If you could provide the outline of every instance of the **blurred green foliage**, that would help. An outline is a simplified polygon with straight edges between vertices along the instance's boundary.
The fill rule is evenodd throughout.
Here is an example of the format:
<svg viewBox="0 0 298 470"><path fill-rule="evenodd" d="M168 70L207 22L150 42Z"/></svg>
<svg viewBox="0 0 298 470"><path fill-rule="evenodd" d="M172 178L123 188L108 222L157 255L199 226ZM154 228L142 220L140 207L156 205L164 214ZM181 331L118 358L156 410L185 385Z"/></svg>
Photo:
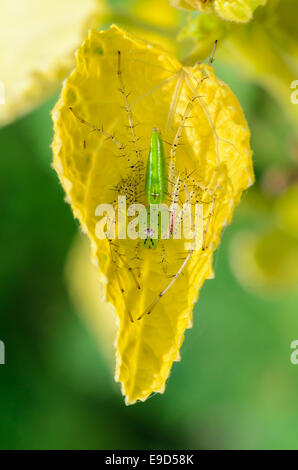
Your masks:
<svg viewBox="0 0 298 470"><path fill-rule="evenodd" d="M206 282L195 310L194 328L186 332L186 340L182 348L182 363L175 363L165 394L152 397L146 403L125 407L118 385L114 383L113 374L98 350L94 341L78 318L67 292L64 274L66 256L78 229L51 165L50 145L52 134L50 111L55 100L47 103L27 117L10 126L0 130L0 195L1 219L0 242L0 338L6 346L6 365L0 367L0 449L208 449L220 448L240 449L297 449L298 413L298 367L290 363L290 343L298 337L298 292L271 298L259 293L247 292L235 279L229 265L229 247L234 235L243 229L258 230L271 223L270 210L262 211L263 204L270 207L270 199L262 195L262 180L269 167L291 168L292 128L278 105L259 87L244 80L237 70L218 63L216 67L218 75L228 83L241 101L252 131L252 142L257 180L255 187L245 195L232 224L226 231L215 257L215 280Z"/></svg>

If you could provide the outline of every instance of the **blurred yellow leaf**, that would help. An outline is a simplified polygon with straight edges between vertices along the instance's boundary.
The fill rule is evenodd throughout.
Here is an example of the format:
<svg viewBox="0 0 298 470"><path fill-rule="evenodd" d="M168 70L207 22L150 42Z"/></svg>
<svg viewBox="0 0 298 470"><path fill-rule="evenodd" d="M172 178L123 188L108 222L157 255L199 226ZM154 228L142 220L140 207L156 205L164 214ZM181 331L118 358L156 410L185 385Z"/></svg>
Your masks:
<svg viewBox="0 0 298 470"><path fill-rule="evenodd" d="M135 0L131 9L138 19L156 26L173 28L178 24L179 13L172 8L169 4L168 0Z"/></svg>
<svg viewBox="0 0 298 470"><path fill-rule="evenodd" d="M242 231L236 234L232 241L230 251L230 260L232 269L235 275L241 284L249 290L260 294L274 296L282 294L288 294L290 291L297 292L298 272L298 240L285 232L274 227L261 233L255 233L251 231Z"/></svg>
<svg viewBox="0 0 298 470"><path fill-rule="evenodd" d="M71 247L67 258L66 269L66 279L71 297L77 308L77 312L94 336L97 341L99 347L108 362L112 362L114 353L114 340L116 332L115 312L113 306L109 303L104 301L105 293L105 287L103 283L98 282L96 267L90 262L90 251L87 242L87 238L79 234L75 239Z"/></svg>
<svg viewBox="0 0 298 470"><path fill-rule="evenodd" d="M225 20L234 22L245 23L251 20L254 12L256 8L260 6L264 6L267 0L215 0L214 5L214 10L221 18Z"/></svg>
<svg viewBox="0 0 298 470"><path fill-rule="evenodd" d="M251 79L257 81L279 101L297 128L298 116L297 94L298 60L298 29L296 23L296 14L297 4L291 0L268 0L262 8L257 8L251 21L243 24L225 21L212 10L209 3L203 3L205 12L189 20L179 34L179 40L191 39L195 45L184 62L193 63L198 60L204 60L211 51L215 40L219 40L219 46L216 54L217 58L229 63L238 68ZM238 2L219 2L212 4L228 9ZM255 7L262 2L251 2L251 6Z"/></svg>
<svg viewBox="0 0 298 470"><path fill-rule="evenodd" d="M197 9L209 13L214 13L224 20L229 21L243 23L251 20L254 12L257 7L265 4L267 0L198 0L170 0L170 2L173 6L190 9L188 8Z"/></svg>
<svg viewBox="0 0 298 470"><path fill-rule="evenodd" d="M283 189L282 195L278 197L273 192L274 198L265 197L259 190L249 192L254 197L247 203L253 210L253 215L263 227L265 219L267 227L256 230L247 230L241 231L235 235L231 243L230 260L233 272L243 286L257 293L273 296L297 291L298 275L298 186L296 182ZM280 180L276 186L279 189ZM271 178L271 188L273 181Z"/></svg>
<svg viewBox="0 0 298 470"><path fill-rule="evenodd" d="M256 80L279 101L296 125L298 121L298 105L290 98L296 91L290 87L296 81L298 76L298 31L296 23L297 10L297 3L290 0L269 0L266 6L257 10L253 20L248 25L235 25L224 38L222 46L219 50L219 56L242 70L252 79Z"/></svg>
<svg viewBox="0 0 298 470"><path fill-rule="evenodd" d="M289 187L281 197L277 199L275 212L276 216L276 221L279 227L293 237L298 237L298 184L294 184Z"/></svg>
<svg viewBox="0 0 298 470"><path fill-rule="evenodd" d="M132 33L147 40L158 44L175 54L181 45L177 43L176 36L184 18L183 12L171 7L168 0L133 0L120 7L119 15L117 15L117 6L111 17L112 21L115 17L119 25L127 29ZM118 21L118 16L120 21Z"/></svg>
<svg viewBox="0 0 298 470"><path fill-rule="evenodd" d="M191 0L169 0L170 4L174 7L179 8L190 10L192 10L194 7L194 5L192 5Z"/></svg>
<svg viewBox="0 0 298 470"><path fill-rule="evenodd" d="M221 44L223 38L229 29L224 21L216 15L204 13L198 15L194 18L189 18L186 24L179 33L178 38L179 41L190 40L195 43L195 47L191 51L189 55L184 61L191 65L197 61L203 61L212 51L215 41L217 41Z"/></svg>
<svg viewBox="0 0 298 470"><path fill-rule="evenodd" d="M106 285L106 300L112 303L120 320L117 342L116 365L116 380L121 382L127 405L146 398L153 392L163 392L173 361L178 360L185 329L192 326L192 309L204 280L213 276L212 256L219 242L222 229L230 220L243 191L253 182L252 160L249 142L250 133L239 103L228 87L215 77L212 67L198 64L194 67L184 67L172 56L160 47L138 39L113 25L108 31L92 31L77 53L77 67L67 80L53 112L54 127L53 162L75 216L90 239L93 260L97 266L99 281ZM204 209L205 250L194 251L192 255L185 251L184 240L165 240L154 250L149 250L136 240L98 240L96 233L98 218L94 212L100 203L113 203L119 194L127 196L131 201L145 204L143 180L152 127L159 127L165 143L167 155L176 155L175 176L189 182ZM160 292L167 287L187 258L187 262L171 288L160 299ZM137 320L153 301L156 305L150 314ZM182 200L189 198L186 189L179 194ZM135 321L130 321L129 312Z"/></svg>
<svg viewBox="0 0 298 470"><path fill-rule="evenodd" d="M0 17L1 21L0 36L0 82L4 89L4 104L0 104L0 125L4 125L10 122L29 111L57 90L61 82L70 71L75 63L74 52L86 35L88 28L99 26L104 7L104 0L17 0L2 0L0 4Z"/></svg>

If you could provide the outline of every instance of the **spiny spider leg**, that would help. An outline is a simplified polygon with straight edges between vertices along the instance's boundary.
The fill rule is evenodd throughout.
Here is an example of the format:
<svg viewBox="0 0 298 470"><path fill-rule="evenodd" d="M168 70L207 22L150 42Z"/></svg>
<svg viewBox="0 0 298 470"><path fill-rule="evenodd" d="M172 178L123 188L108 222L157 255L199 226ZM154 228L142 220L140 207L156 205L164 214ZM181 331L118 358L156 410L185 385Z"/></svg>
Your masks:
<svg viewBox="0 0 298 470"><path fill-rule="evenodd" d="M135 254L133 258L132 257L132 261L135 261L136 265L137 274L137 278L140 278L141 276L141 267L140 265L143 260L144 259L139 256L140 252L141 242L138 242L135 249Z"/></svg>
<svg viewBox="0 0 298 470"><path fill-rule="evenodd" d="M161 264L162 268L164 274L167 274L167 266L166 251L164 243L160 242L161 244L162 253L161 254L161 261L158 263Z"/></svg>
<svg viewBox="0 0 298 470"><path fill-rule="evenodd" d="M137 289L141 290L141 287L133 270L133 269L125 259L124 255L118 253L118 255L121 260L126 267L129 272L130 272L135 283L137 287Z"/></svg>
<svg viewBox="0 0 298 470"><path fill-rule="evenodd" d="M110 248L110 250L111 258L114 270L121 293L125 307L126 310L128 314L129 318L132 323L134 322L132 315L128 307L127 301L125 295L125 290L121 281L121 279L119 273L119 268L114 257L113 245L111 240L108 240Z"/></svg>
<svg viewBox="0 0 298 470"><path fill-rule="evenodd" d="M172 201L170 209L170 235L173 235L175 222L176 212L176 207L175 207L178 201L181 184L181 180L179 176L178 176L176 180L173 192Z"/></svg>
<svg viewBox="0 0 298 470"><path fill-rule="evenodd" d="M214 194L212 201L207 220L206 224L203 231L203 238L202 251L205 251L207 247L206 244L206 242L207 232L210 224L211 218L214 213L215 200L215 196Z"/></svg>
<svg viewBox="0 0 298 470"><path fill-rule="evenodd" d="M118 50L117 53L118 60L117 65L117 73L120 86L119 90L123 97L124 103L125 104L124 108L127 114L128 122L130 131L132 138L132 143L134 144L136 157L142 163L142 158L141 151L138 145L139 138L136 135L133 114L131 110L131 106L128 100L129 95L126 91L124 83L123 76L121 68L121 51ZM142 164L138 169L139 178L139 182L143 181L142 180Z"/></svg>
<svg viewBox="0 0 298 470"><path fill-rule="evenodd" d="M171 146L170 154L169 173L169 192L173 192L173 188L172 186L175 173L176 161L176 154L180 139L181 139L184 126L186 119L188 116L190 112L191 108L190 102L189 102L186 108L180 123L178 127L178 129L175 135L174 140Z"/></svg>
<svg viewBox="0 0 298 470"><path fill-rule="evenodd" d="M109 239L110 247L112 246L116 246L115 253L122 262L123 264L127 269L131 275L134 282L138 290L142 289L135 274L133 269L130 264L126 261L125 256L119 252L116 244L115 244L110 240ZM134 197L135 196L131 195L131 202L133 202ZM117 208L117 203L115 203L114 204Z"/></svg>
<svg viewBox="0 0 298 470"><path fill-rule="evenodd" d="M142 319L146 314L150 314L158 303L159 301L166 293L172 286L179 277L183 271L194 251L193 249L189 250L188 254L181 266L169 284L168 284L164 290L160 292L158 296L156 298L150 305L137 319L138 320Z"/></svg>
<svg viewBox="0 0 298 470"><path fill-rule="evenodd" d="M177 280L183 272L185 268L192 256L196 249L191 248L188 252L186 257L178 270L175 275L173 275L172 279L168 285L161 291L155 299L149 306L137 319L138 320L142 319L146 315L151 313L156 306L160 300L169 290ZM203 235L202 252L206 250L207 246L206 245L206 239L207 233L210 223L211 218L214 213L215 199L215 195L214 193L210 209L207 222L203 231ZM192 194L188 192L186 199L189 204L191 201ZM215 191L219 188L216 186ZM178 177L177 180L178 182ZM179 188L180 190L180 185Z"/></svg>
<svg viewBox="0 0 298 470"><path fill-rule="evenodd" d="M190 115L194 103L198 98L198 93L202 82L209 76L203 75L199 81L193 92L193 96L189 100L184 111L179 125L175 135L173 143L171 147L170 155L169 172L169 191L171 192L174 177L175 173L176 161L176 155L178 146L180 142L185 124ZM170 114L172 111L170 109Z"/></svg>
<svg viewBox="0 0 298 470"><path fill-rule="evenodd" d="M113 142L118 148L118 149L123 150L124 146L111 134L110 134L103 129L96 126L82 118L72 107L69 107L69 109L73 114L80 122L88 127L94 131L96 131L100 133Z"/></svg>
<svg viewBox="0 0 298 470"><path fill-rule="evenodd" d="M142 319L146 314L150 314L160 300L172 286L180 276L192 255L194 250L190 249L184 261L170 282L159 294L156 298L150 305L138 318L138 320ZM179 175L176 180L175 186L176 190L174 189L172 202L173 201L179 196L179 194L181 185L181 181Z"/></svg>

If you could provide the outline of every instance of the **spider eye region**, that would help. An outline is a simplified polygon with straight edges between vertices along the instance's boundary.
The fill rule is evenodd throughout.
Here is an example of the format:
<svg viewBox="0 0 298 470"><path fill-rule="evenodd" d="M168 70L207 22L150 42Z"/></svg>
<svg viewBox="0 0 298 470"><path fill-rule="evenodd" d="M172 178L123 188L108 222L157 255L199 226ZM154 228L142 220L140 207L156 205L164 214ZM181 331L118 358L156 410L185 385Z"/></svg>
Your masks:
<svg viewBox="0 0 298 470"><path fill-rule="evenodd" d="M154 232L152 228L147 228L145 231L146 237L148 238L152 238L154 234Z"/></svg>

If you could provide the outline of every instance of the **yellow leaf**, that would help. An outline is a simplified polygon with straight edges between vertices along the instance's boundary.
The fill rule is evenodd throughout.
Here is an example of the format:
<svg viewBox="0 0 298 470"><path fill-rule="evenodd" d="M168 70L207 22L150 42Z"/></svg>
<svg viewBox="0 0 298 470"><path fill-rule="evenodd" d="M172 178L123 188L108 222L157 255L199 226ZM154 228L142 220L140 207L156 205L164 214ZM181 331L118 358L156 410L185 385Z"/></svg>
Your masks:
<svg viewBox="0 0 298 470"><path fill-rule="evenodd" d="M4 95L2 101L0 95L0 126L8 123L28 112L58 89L61 82L74 66L74 51L78 47L89 28L100 24L100 18L103 11L104 0L53 0L49 1L31 0L18 0L17 2L9 0L2 0L0 6L1 25L0 32L0 88L3 89Z"/></svg>
<svg viewBox="0 0 298 470"><path fill-rule="evenodd" d="M121 382L127 405L146 398L153 392L163 392L173 361L178 360L185 329L192 326L192 309L204 280L213 276L212 256L219 242L222 229L231 219L234 207L238 203L242 193L253 181L252 161L249 140L250 134L239 103L228 87L215 77L212 67L198 64L194 67L183 67L175 58L160 47L138 39L113 25L108 31L92 31L77 53L77 67L67 80L53 112L55 134L53 144L53 165L58 174L74 213L91 242L93 260L97 266L99 279L106 284L106 299L114 305L120 323L117 340L116 367L116 380ZM156 250L148 250L137 240L98 240L96 228L99 219L94 212L100 203L113 203L119 194L127 197L129 201L145 204L144 187L144 176L152 127L160 128L167 155L171 160L170 185L169 204L173 199L172 183L180 178L182 185L179 197L182 202L195 198L203 205L205 248L189 253L185 248L185 240L160 240ZM143 315L153 301L154 307L149 315ZM166 295L159 295L166 288ZM192 191L187 191L188 184Z"/></svg>
<svg viewBox="0 0 298 470"><path fill-rule="evenodd" d="M244 230L237 233L232 240L230 254L231 268L241 284L251 291L272 296L297 292L298 272L298 185L294 183L288 186L278 198L268 199L258 191L254 192L253 197L249 204L262 222L266 216L267 226L258 230Z"/></svg>
<svg viewBox="0 0 298 470"><path fill-rule="evenodd" d="M168 0L135 0L132 5L132 11L134 15L136 15L137 20L141 20L145 23L149 23L150 24L158 27L173 28L177 27L179 22L179 12L170 7Z"/></svg>
<svg viewBox="0 0 298 470"><path fill-rule="evenodd" d="M169 0L171 5L174 7L183 9L190 10L194 8L194 6L191 2L191 0Z"/></svg>
<svg viewBox="0 0 298 470"><path fill-rule="evenodd" d="M178 50L182 48L181 55L184 53L184 48L176 40L179 29L185 20L186 12L172 8L168 0L131 0L123 5L118 2L112 4L112 8L109 24L116 22L119 26L129 30L132 33L146 40L160 45L176 55L181 52Z"/></svg>
<svg viewBox="0 0 298 470"><path fill-rule="evenodd" d="M243 23L250 21L252 19L254 10L259 6L264 6L267 0L198 0L170 0L170 2L173 6L190 9L197 9L204 12L217 14L218 16L227 21Z"/></svg>
<svg viewBox="0 0 298 470"><path fill-rule="evenodd" d="M257 81L279 101L294 123L297 129L298 115L298 107L295 98L296 94L298 71L298 32L296 22L296 14L297 4L291 0L270 0L265 7L257 10L252 22L246 25L236 25L229 33L223 42L219 52L223 59L238 67L252 79Z"/></svg>
<svg viewBox="0 0 298 470"><path fill-rule="evenodd" d="M289 235L293 237L298 237L298 184L292 184L276 202L275 212L277 225Z"/></svg>
<svg viewBox="0 0 298 470"><path fill-rule="evenodd" d="M257 7L266 5L267 0L229 0L231 1L223 0L215 0L214 5L215 12L223 19L229 21L243 23L249 22L252 19L254 11Z"/></svg>
<svg viewBox="0 0 298 470"><path fill-rule="evenodd" d="M174 40L177 34L181 21L181 12L172 8L167 0L134 0L130 7L130 15L132 21L120 25L124 27L129 27L130 32L148 41L156 43L173 53L176 54L178 47L178 43Z"/></svg>
<svg viewBox="0 0 298 470"><path fill-rule="evenodd" d="M105 291L104 283L98 282L96 269L90 260L90 251L87 243L87 239L80 234L74 241L71 246L67 259L66 268L66 279L71 298L76 306L79 315L92 333L97 341L99 347L108 362L112 363L114 354L113 345L116 332L115 312L113 306L109 303L104 301Z"/></svg>
<svg viewBox="0 0 298 470"><path fill-rule="evenodd" d="M296 238L273 226L265 231L258 233L247 231L238 232L232 241L230 249L230 260L232 269L236 277L243 286L249 290L262 295L276 296L282 294L297 293L298 271L298 242Z"/></svg>
<svg viewBox="0 0 298 470"><path fill-rule="evenodd" d="M291 0L269 0L263 7L256 10L251 22L240 24L225 21L213 11L198 15L190 20L180 32L179 40L191 39L194 43L194 47L184 62L203 60L210 52L216 38L219 42L216 57L231 64L239 69L253 80L257 81L279 101L296 126L298 119L297 92L298 83L297 79L298 75L298 30L296 24L296 4ZM231 8L235 3L223 1L222 8ZM219 6L219 2L213 4Z"/></svg>

